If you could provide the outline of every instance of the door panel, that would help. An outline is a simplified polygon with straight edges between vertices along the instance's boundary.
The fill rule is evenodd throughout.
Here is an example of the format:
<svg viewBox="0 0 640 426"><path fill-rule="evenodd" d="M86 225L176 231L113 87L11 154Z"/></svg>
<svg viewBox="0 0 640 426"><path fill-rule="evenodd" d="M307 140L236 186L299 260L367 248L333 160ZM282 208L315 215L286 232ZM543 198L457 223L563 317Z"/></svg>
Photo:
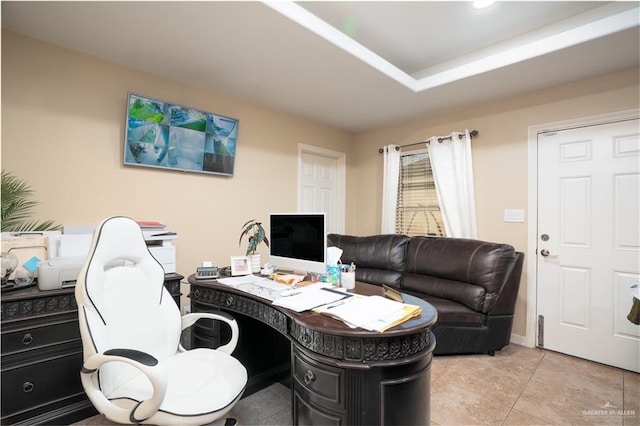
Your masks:
<svg viewBox="0 0 640 426"><path fill-rule="evenodd" d="M638 210L638 203L629 203L628 200L638 199L640 192L640 176L636 174L614 176L614 221L615 249L620 250L630 250L638 253L640 236L640 213Z"/></svg>
<svg viewBox="0 0 640 426"><path fill-rule="evenodd" d="M326 222L328 233L337 232L337 217L342 208L336 204L341 202L338 196L338 186L340 183L337 175L339 166L336 158L328 156L306 152L301 152L301 159L300 186L300 212L326 212Z"/></svg>
<svg viewBox="0 0 640 426"><path fill-rule="evenodd" d="M640 151L639 120L635 119L612 123L571 129L538 135L538 187L537 298L538 314L544 316L544 348L639 372L640 327L626 319L632 305L631 286L640 280ZM541 234L549 234L549 240L542 241Z"/></svg>
<svg viewBox="0 0 640 426"><path fill-rule="evenodd" d="M570 267L561 267L561 277L560 284L562 298L560 302L561 308L560 324L567 326L577 327L585 330L589 330L590 285L590 273L589 269Z"/></svg>
<svg viewBox="0 0 640 426"><path fill-rule="evenodd" d="M561 244L565 246L586 247L590 246L590 208L591 183L589 177L570 177L560 179L560 217L562 221L560 229L560 236Z"/></svg>

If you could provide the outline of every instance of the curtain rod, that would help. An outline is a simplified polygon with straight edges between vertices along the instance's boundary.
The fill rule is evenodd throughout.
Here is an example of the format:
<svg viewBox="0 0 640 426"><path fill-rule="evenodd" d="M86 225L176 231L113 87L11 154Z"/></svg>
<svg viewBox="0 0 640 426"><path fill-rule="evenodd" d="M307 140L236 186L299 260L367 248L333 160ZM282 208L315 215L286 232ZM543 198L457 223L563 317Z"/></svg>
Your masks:
<svg viewBox="0 0 640 426"><path fill-rule="evenodd" d="M429 139L424 141L398 146L397 145L396 150L400 150L402 148L414 146L419 145L426 143L429 143ZM441 143L446 140L450 140L452 139L451 135L446 137L441 137L437 138L437 142ZM471 138L472 138L479 135L479 132L477 130L473 130L469 133ZM380 148L377 152L382 153L384 152L384 148ZM465 134L461 133L458 136L460 140L464 135Z"/></svg>

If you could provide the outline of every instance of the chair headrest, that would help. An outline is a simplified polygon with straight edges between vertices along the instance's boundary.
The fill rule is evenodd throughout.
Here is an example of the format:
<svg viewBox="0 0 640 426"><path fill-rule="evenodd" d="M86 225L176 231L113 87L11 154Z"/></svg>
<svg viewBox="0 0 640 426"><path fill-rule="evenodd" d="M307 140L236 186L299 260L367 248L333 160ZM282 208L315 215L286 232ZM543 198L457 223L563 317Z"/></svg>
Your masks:
<svg viewBox="0 0 640 426"><path fill-rule="evenodd" d="M141 230L138 224L132 218L121 216L117 216L104 219L95 231L90 252L92 257L91 261L103 265L107 265L118 260L128 260L134 263L138 263L144 258L150 255L148 250Z"/></svg>

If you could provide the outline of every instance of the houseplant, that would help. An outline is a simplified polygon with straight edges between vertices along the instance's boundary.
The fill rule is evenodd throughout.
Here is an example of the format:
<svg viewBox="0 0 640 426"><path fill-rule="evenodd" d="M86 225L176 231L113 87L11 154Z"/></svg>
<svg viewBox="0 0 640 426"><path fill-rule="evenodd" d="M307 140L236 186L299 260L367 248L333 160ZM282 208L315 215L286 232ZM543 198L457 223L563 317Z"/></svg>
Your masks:
<svg viewBox="0 0 640 426"><path fill-rule="evenodd" d="M1 230L4 231L19 232L57 230L62 227L50 220L40 221L31 218L34 209L38 202L30 199L34 192L28 183L9 172L2 170L1 175Z"/></svg>
<svg viewBox="0 0 640 426"><path fill-rule="evenodd" d="M62 228L50 220L41 221L31 218L34 209L38 202L30 199L34 192L27 182L2 169L0 183L1 214L0 218L1 232L19 232L57 230ZM33 271L19 266L17 257L11 252L1 252L0 259L2 264L1 281L4 286L11 275L15 273L15 281L19 280L18 274L28 285L33 279Z"/></svg>
<svg viewBox="0 0 640 426"><path fill-rule="evenodd" d="M269 248L269 242L264 229L261 223L255 219L253 219L248 221L243 225L239 240L239 246L241 245L244 237L247 236L247 246L246 255L250 260L252 272L259 272L261 263L261 254L255 253L260 243L264 243Z"/></svg>

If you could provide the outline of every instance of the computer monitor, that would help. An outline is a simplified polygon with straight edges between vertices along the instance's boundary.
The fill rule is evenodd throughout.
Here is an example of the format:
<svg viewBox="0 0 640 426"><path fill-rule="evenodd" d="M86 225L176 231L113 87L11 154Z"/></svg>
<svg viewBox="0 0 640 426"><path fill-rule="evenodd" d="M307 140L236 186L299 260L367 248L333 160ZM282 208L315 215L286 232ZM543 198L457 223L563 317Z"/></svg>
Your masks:
<svg viewBox="0 0 640 426"><path fill-rule="evenodd" d="M316 272L322 274L326 273L326 252L327 246L325 213L272 213L270 217L270 258L269 263L279 270L285 270L300 273Z"/></svg>

